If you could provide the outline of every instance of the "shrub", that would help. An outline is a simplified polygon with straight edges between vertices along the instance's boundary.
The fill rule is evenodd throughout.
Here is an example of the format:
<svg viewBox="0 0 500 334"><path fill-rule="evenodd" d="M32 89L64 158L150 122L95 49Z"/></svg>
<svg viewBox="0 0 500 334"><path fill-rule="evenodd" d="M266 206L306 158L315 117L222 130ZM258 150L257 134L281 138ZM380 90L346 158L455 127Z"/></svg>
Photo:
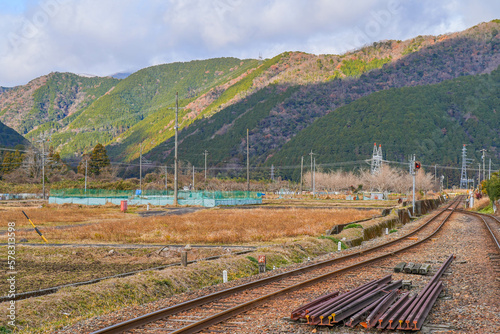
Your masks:
<svg viewBox="0 0 500 334"><path fill-rule="evenodd" d="M355 228L363 228L362 225L353 223L352 224L348 224L348 225L344 227L344 229Z"/></svg>

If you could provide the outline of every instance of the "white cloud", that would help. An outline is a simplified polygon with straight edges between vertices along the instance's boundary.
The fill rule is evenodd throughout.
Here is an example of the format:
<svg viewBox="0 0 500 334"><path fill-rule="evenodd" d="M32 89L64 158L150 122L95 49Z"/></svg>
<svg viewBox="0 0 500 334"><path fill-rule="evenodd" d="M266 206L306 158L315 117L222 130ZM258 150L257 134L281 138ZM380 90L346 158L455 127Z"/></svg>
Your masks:
<svg viewBox="0 0 500 334"><path fill-rule="evenodd" d="M315 53L338 53L383 39L406 39L422 34L439 34L464 29L479 22L494 19L493 15L500 12L500 4L494 1L453 0L443 3L427 0L417 2L372 0L331 1L326 0L150 0L25 0L22 6L4 7L0 17L0 86L23 84L38 76L54 71L65 71L103 75L125 70L137 69L158 63L224 56L256 58L261 51L266 58L287 50L299 50Z"/></svg>

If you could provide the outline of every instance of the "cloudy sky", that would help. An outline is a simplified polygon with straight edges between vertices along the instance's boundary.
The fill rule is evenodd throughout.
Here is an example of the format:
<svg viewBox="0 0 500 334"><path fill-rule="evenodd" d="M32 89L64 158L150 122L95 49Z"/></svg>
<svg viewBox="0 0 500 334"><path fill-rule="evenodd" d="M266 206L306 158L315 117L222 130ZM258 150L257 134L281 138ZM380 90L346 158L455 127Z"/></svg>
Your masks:
<svg viewBox="0 0 500 334"><path fill-rule="evenodd" d="M0 86L22 85L37 77L54 71L101 75L133 71L156 64L226 56L245 58L272 57L284 51L303 51L311 53L341 53L383 39L404 39L427 34L436 35L465 29L478 23L500 18L500 0L450 0L446 1L366 0L0 0Z"/></svg>

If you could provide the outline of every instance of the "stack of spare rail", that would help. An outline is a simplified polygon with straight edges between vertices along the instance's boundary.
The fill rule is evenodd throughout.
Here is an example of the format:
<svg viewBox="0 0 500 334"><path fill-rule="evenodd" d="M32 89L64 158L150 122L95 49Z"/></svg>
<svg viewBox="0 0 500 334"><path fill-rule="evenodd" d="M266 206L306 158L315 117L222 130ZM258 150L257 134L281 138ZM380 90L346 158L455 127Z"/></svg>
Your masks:
<svg viewBox="0 0 500 334"><path fill-rule="evenodd" d="M452 254L436 273L422 291L412 296L408 292L402 293L400 289L402 285L402 280L392 282L392 275L380 279L371 281L355 289L341 295L337 292L330 293L315 300L293 311L291 315L292 320L306 319L308 324L316 326L332 326L342 321L346 326L354 327L360 324L366 328L409 330L416 331L420 329L429 312L443 288L443 284L439 280L446 269L454 258Z"/></svg>

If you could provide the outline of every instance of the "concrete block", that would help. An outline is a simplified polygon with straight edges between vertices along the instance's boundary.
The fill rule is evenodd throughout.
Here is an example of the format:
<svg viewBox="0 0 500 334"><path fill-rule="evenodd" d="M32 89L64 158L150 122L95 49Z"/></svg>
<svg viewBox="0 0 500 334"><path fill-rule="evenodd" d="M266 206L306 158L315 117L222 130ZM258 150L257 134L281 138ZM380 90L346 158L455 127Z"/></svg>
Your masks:
<svg viewBox="0 0 500 334"><path fill-rule="evenodd" d="M404 272L407 273L411 274L413 267L415 264L411 262L407 264L404 269Z"/></svg>
<svg viewBox="0 0 500 334"><path fill-rule="evenodd" d="M402 272L404 269L406 265L406 262L401 262L397 264L394 268L394 272L399 273L397 272Z"/></svg>
<svg viewBox="0 0 500 334"><path fill-rule="evenodd" d="M422 264L419 269L419 272L417 272L421 275L427 275L431 268L431 265L429 264Z"/></svg>
<svg viewBox="0 0 500 334"><path fill-rule="evenodd" d="M402 283L402 289L405 289L410 290L412 286L412 281L410 280L403 280Z"/></svg>
<svg viewBox="0 0 500 334"><path fill-rule="evenodd" d="M419 270L421 266L421 264L415 264L412 268L412 269L411 273L414 274L418 274L419 272Z"/></svg>

